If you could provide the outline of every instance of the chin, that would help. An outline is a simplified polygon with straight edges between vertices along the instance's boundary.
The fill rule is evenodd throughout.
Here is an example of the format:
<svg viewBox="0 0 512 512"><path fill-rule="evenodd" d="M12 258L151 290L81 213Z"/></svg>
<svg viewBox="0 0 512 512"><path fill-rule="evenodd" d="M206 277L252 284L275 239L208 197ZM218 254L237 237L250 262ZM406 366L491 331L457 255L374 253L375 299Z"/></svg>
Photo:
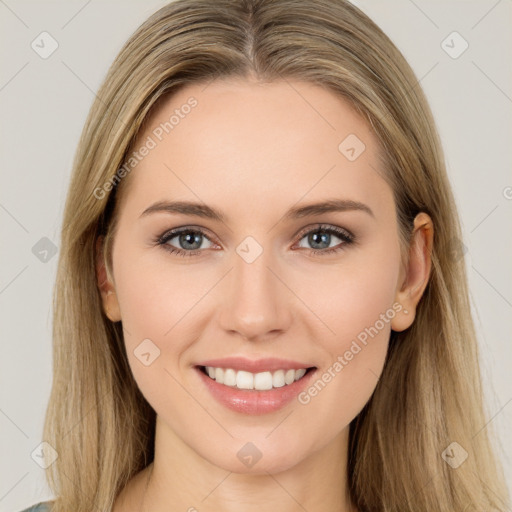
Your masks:
<svg viewBox="0 0 512 512"><path fill-rule="evenodd" d="M304 445L301 441L287 445L277 440L265 439L265 433L259 440L252 436L255 441L245 440L234 440L229 447L218 445L213 453L209 450L203 455L210 463L227 471L240 474L264 475L268 473L275 474L285 471L298 465L307 458L308 454L304 452ZM299 451L296 444L301 444ZM245 438L250 439L250 436Z"/></svg>

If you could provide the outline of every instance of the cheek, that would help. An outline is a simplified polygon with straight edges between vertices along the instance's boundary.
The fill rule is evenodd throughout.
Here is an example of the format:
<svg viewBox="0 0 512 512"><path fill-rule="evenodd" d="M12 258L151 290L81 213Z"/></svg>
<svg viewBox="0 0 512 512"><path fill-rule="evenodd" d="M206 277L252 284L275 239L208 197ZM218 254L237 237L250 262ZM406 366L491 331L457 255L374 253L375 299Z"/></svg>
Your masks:
<svg viewBox="0 0 512 512"><path fill-rule="evenodd" d="M294 278L297 292L311 310L322 320L325 343L330 353L338 352L344 349L347 341L354 339L381 319L381 315L394 315L392 307L395 298L397 281L400 267L398 240L384 236L365 246L347 250L339 264L333 265L320 265L315 269L300 269ZM379 322L377 327L389 333L390 327L387 321L384 327ZM390 238L393 242L387 242ZM318 322L320 329L322 324Z"/></svg>
<svg viewBox="0 0 512 512"><path fill-rule="evenodd" d="M200 301L213 287L216 281L214 276L198 267L181 266L167 262L165 254L160 254L155 259L153 251L152 257L132 257L120 258L116 270L116 278L120 308L124 324L133 335L144 338L153 338L167 343L185 324L189 324Z"/></svg>
<svg viewBox="0 0 512 512"><path fill-rule="evenodd" d="M186 410L192 406L179 383L183 378L180 362L189 345L193 344L198 337L201 329L200 303L201 297L205 296L215 283L213 276L201 275L195 272L167 264L164 257L150 259L133 255L129 257L119 259L116 268L116 284L124 331L124 339L129 364L135 380L141 392L155 411L176 410Z"/></svg>
<svg viewBox="0 0 512 512"><path fill-rule="evenodd" d="M399 245L384 248L375 244L373 250L358 251L345 259L343 265L318 273L315 288L312 282L301 290L302 296L309 296L311 308L329 329L322 329L322 335L317 335L318 342L326 353L317 379L299 401L313 410L312 416L330 414L334 425L346 425L357 415L370 398L381 372L385 361L391 329L391 321L397 313L393 306L399 269Z"/></svg>
<svg viewBox="0 0 512 512"><path fill-rule="evenodd" d="M120 239L115 266L116 289L123 323L125 345L130 366L137 383L147 398L155 393L161 394L160 381L173 381L165 371L175 375L181 370L178 365L181 356L186 349L198 336L190 330L200 327L199 311L201 298L215 285L214 276L201 274L196 271L192 272L190 267L173 266L168 263L164 254L154 257L155 252L159 249L150 250L152 258L139 254L132 248L124 247Z"/></svg>

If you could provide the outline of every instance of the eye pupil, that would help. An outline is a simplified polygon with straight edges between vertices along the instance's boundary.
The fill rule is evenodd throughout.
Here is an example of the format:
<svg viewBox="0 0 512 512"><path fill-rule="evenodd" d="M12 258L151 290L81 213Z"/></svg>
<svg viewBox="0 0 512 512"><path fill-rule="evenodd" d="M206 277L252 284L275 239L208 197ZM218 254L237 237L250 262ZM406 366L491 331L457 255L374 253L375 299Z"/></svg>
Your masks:
<svg viewBox="0 0 512 512"><path fill-rule="evenodd" d="M326 247L317 247L318 244L326 243L327 247L331 244L330 243L330 233L328 233L321 231L317 231L309 234L309 242L315 249L319 249L326 248Z"/></svg>
<svg viewBox="0 0 512 512"><path fill-rule="evenodd" d="M193 232L185 232L180 234L179 239L180 245L185 249L199 249L201 245L201 240L202 234ZM187 243L192 245L197 244L197 247L190 247Z"/></svg>

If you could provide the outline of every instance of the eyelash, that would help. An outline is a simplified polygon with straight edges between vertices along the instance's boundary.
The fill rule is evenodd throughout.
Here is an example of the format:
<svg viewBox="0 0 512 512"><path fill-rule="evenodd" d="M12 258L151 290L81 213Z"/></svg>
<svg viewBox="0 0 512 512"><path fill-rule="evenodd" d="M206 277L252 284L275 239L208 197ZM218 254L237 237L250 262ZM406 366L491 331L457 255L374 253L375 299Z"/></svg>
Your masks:
<svg viewBox="0 0 512 512"><path fill-rule="evenodd" d="M322 256L334 253L343 250L344 246L353 244L356 237L344 229L329 225L319 225L314 228L299 234L299 241L307 235L313 233L322 232L335 235L340 238L344 242L335 247L324 249L313 249L301 248L309 251L309 255L318 255ZM188 257L197 255L204 250L202 249L187 251L168 245L167 242L178 235L185 233L201 234L210 241L205 231L199 228L194 228L186 227L164 232L153 241L165 250L172 254L184 257Z"/></svg>

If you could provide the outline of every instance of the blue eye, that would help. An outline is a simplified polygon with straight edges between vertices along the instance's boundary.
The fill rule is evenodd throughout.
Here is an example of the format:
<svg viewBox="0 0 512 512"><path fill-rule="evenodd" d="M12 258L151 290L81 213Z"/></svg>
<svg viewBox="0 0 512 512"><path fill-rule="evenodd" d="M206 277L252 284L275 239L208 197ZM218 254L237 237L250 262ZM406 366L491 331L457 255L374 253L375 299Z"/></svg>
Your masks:
<svg viewBox="0 0 512 512"><path fill-rule="evenodd" d="M329 254L342 250L344 245L349 245L354 242L354 236L345 230L334 226L320 226L306 232L301 239L307 238L307 242L314 248L308 249L314 254L322 255ZM339 240L341 240L341 247L339 243L333 247L329 247L332 241L333 236Z"/></svg>
<svg viewBox="0 0 512 512"><path fill-rule="evenodd" d="M185 228L183 229L177 229L166 233L157 239L157 243L170 252L183 256L192 256L202 252L198 249L204 248L202 243L204 239L208 240L205 233L202 230L189 228ZM178 244L182 247L176 247L169 244L169 241L176 238L178 239Z"/></svg>
<svg viewBox="0 0 512 512"><path fill-rule="evenodd" d="M342 250L344 246L354 243L355 237L350 233L344 229L328 225L321 225L300 234L299 242L307 238L307 241L313 248L308 248L301 245L299 247L304 248L314 255L324 255L333 253ZM206 239L211 242L204 231L198 228L185 227L172 230L164 233L155 240L156 243L172 254L176 254L182 256L194 256L200 254L204 248L203 243ZM330 247L333 236L341 241L335 247ZM168 242L176 238L179 247L172 245Z"/></svg>

